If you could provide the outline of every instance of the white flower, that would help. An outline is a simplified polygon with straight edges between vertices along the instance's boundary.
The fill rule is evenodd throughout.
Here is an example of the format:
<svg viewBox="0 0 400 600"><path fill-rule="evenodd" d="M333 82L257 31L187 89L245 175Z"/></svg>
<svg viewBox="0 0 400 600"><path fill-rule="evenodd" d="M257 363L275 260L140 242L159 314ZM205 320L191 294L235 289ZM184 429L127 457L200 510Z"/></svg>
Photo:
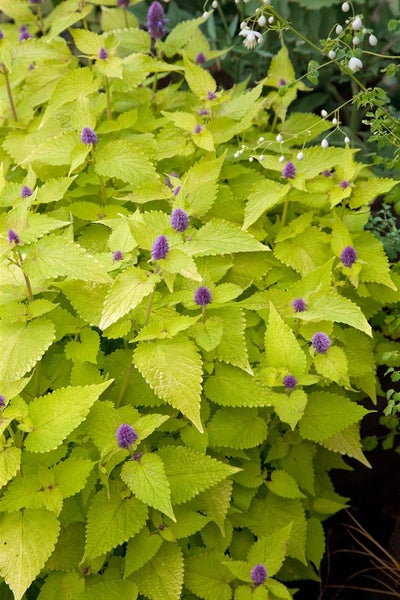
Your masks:
<svg viewBox="0 0 400 600"><path fill-rule="evenodd" d="M378 42L378 40L376 36L372 34L371 34L368 39L370 45L372 46L376 46Z"/></svg>
<svg viewBox="0 0 400 600"><path fill-rule="evenodd" d="M265 5L269 5L271 2L271 0L263 0L263 2Z"/></svg>
<svg viewBox="0 0 400 600"><path fill-rule="evenodd" d="M350 139L347 135L344 139L344 143L347 144L351 143L350 142Z"/></svg>
<svg viewBox="0 0 400 600"><path fill-rule="evenodd" d="M260 155L259 158L260 161L263 161L265 157L263 156L265 155Z"/></svg>
<svg viewBox="0 0 400 600"><path fill-rule="evenodd" d="M240 24L240 29L249 29L249 28L246 22L244 21L243 20Z"/></svg>
<svg viewBox="0 0 400 600"><path fill-rule="evenodd" d="M234 158L239 158L240 154L237 150L234 154Z"/></svg>
<svg viewBox="0 0 400 600"><path fill-rule="evenodd" d="M336 117L335 117L332 119L332 123L335 127L338 123L338 121Z"/></svg>
<svg viewBox="0 0 400 600"><path fill-rule="evenodd" d="M207 11L204 11L202 16L204 19L208 19L210 15L211 14Z"/></svg>
<svg viewBox="0 0 400 600"><path fill-rule="evenodd" d="M304 156L304 153L303 152L299 152L297 155L297 159L299 160L303 160Z"/></svg>
<svg viewBox="0 0 400 600"><path fill-rule="evenodd" d="M336 56L336 52L334 50L330 50L328 54L328 57L332 60L334 60Z"/></svg>
<svg viewBox="0 0 400 600"><path fill-rule="evenodd" d="M279 158L279 163L283 163L285 160L285 158L282 154Z"/></svg>
<svg viewBox="0 0 400 600"><path fill-rule="evenodd" d="M276 137L276 141L280 143L281 142L283 141L283 138L281 134L278 134Z"/></svg>
<svg viewBox="0 0 400 600"><path fill-rule="evenodd" d="M217 0L213 0L212 4L212 8L215 9L219 8L218 7L218 2Z"/></svg>
<svg viewBox="0 0 400 600"><path fill-rule="evenodd" d="M266 139L262 136L260 136L258 140L259 143L263 143L265 140Z"/></svg>
<svg viewBox="0 0 400 600"><path fill-rule="evenodd" d="M340 35L343 31L343 27L341 25L337 25L335 30L337 35Z"/></svg>
<svg viewBox="0 0 400 600"><path fill-rule="evenodd" d="M324 109L322 109L321 111L321 115L324 119L325 118L328 116L328 112Z"/></svg>
<svg viewBox="0 0 400 600"><path fill-rule="evenodd" d="M273 24L275 19L274 20L274 16L270 16L268 19L268 23L271 24Z"/></svg>
<svg viewBox="0 0 400 600"><path fill-rule="evenodd" d="M325 137L321 142L321 144L322 148L326 149L329 145L329 143L327 139Z"/></svg>
<svg viewBox="0 0 400 600"><path fill-rule="evenodd" d="M341 7L342 11L344 12L348 12L350 10L350 6L348 2L344 2Z"/></svg>
<svg viewBox="0 0 400 600"><path fill-rule="evenodd" d="M244 37L243 43L246 48L250 50L255 48L257 44L261 42L262 40L262 34L256 31L252 30L251 30L247 27L243 29L242 29L239 34L240 35Z"/></svg>
<svg viewBox="0 0 400 600"><path fill-rule="evenodd" d="M360 42L360 38L358 36L354 36L352 40L353 45L358 45Z"/></svg>
<svg viewBox="0 0 400 600"><path fill-rule="evenodd" d="M267 21L265 16L263 15L261 15L258 19L258 24L260 27L264 27L265 26Z"/></svg>
<svg viewBox="0 0 400 600"><path fill-rule="evenodd" d="M357 31L361 29L362 27L362 21L360 17L358 16L356 16L353 20L351 26L353 30Z"/></svg>
<svg viewBox="0 0 400 600"><path fill-rule="evenodd" d="M357 72L358 70L362 69L363 65L362 61L358 58L353 56L349 61L348 64L349 69L353 72Z"/></svg>

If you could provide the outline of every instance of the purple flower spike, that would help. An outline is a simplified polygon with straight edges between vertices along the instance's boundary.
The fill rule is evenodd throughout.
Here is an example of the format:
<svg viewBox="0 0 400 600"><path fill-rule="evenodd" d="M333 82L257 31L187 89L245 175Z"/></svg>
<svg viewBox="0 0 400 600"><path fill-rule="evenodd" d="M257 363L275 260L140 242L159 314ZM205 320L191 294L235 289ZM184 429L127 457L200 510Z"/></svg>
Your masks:
<svg viewBox="0 0 400 600"><path fill-rule="evenodd" d="M103 47L101 47L98 54L98 58L102 60L107 60L108 58L108 54L107 50Z"/></svg>
<svg viewBox="0 0 400 600"><path fill-rule="evenodd" d="M254 586L258 586L264 583L267 578L267 571L264 565L262 564L256 564L251 571L250 576L253 582L254 582Z"/></svg>
<svg viewBox="0 0 400 600"><path fill-rule="evenodd" d="M356 262L357 258L357 253L355 249L351 246L346 246L342 251L340 257L341 261L345 267L350 267Z"/></svg>
<svg viewBox="0 0 400 600"><path fill-rule="evenodd" d="M127 8L129 5L129 1L131 0L117 0L117 3L118 7L125 8Z"/></svg>
<svg viewBox="0 0 400 600"><path fill-rule="evenodd" d="M200 109L199 112L199 116L208 116L210 115L210 111L206 109Z"/></svg>
<svg viewBox="0 0 400 600"><path fill-rule="evenodd" d="M297 384L297 380L294 376L289 374L290 375L286 375L283 380L283 384L288 390L292 390Z"/></svg>
<svg viewBox="0 0 400 600"><path fill-rule="evenodd" d="M153 260L165 259L169 250L169 244L167 238L161 234L155 241L152 248L151 255Z"/></svg>
<svg viewBox="0 0 400 600"><path fill-rule="evenodd" d="M210 91L208 91L207 96L208 100L213 100L217 98L217 96L214 92Z"/></svg>
<svg viewBox="0 0 400 600"><path fill-rule="evenodd" d="M10 244L11 244L13 241L16 245L20 243L20 239L18 235L14 230L10 229L7 234L8 240Z"/></svg>
<svg viewBox="0 0 400 600"><path fill-rule="evenodd" d="M184 232L188 228L189 218L186 212L183 209L177 208L172 211L170 222L173 229L179 232Z"/></svg>
<svg viewBox="0 0 400 600"><path fill-rule="evenodd" d="M351 185L349 181L345 180L342 180L339 184L340 187L344 190Z"/></svg>
<svg viewBox="0 0 400 600"><path fill-rule="evenodd" d="M210 303L211 303L212 299L211 293L209 289L204 286L200 286L196 291L194 295L194 301L197 305L201 306L205 306Z"/></svg>
<svg viewBox="0 0 400 600"><path fill-rule="evenodd" d="M133 455L132 459L138 462L140 462L140 460L142 456L142 452L138 452L134 454Z"/></svg>
<svg viewBox="0 0 400 600"><path fill-rule="evenodd" d="M206 57L203 52L199 52L196 57L195 60L196 64L201 65L203 65L206 61Z"/></svg>
<svg viewBox="0 0 400 600"><path fill-rule="evenodd" d="M329 170L323 170L321 174L326 177L330 177L332 174L333 173Z"/></svg>
<svg viewBox="0 0 400 600"><path fill-rule="evenodd" d="M81 140L84 144L89 145L91 144L96 145L98 140L96 133L90 128L85 126L82 130L81 135Z"/></svg>
<svg viewBox="0 0 400 600"><path fill-rule="evenodd" d="M197 124L194 129L193 132L193 133L197 134L201 132L202 128L203 127L199 124Z"/></svg>
<svg viewBox="0 0 400 600"><path fill-rule="evenodd" d="M20 34L19 36L19 40L20 42L32 38L32 36L25 25L21 25L19 29Z"/></svg>
<svg viewBox="0 0 400 600"><path fill-rule="evenodd" d="M295 312L302 312L306 310L306 305L305 301L301 298L296 298L298 299L293 300L292 305L294 309Z"/></svg>
<svg viewBox="0 0 400 600"><path fill-rule="evenodd" d="M4 396L1 393L0 396L0 408L3 408L5 405L6 400Z"/></svg>
<svg viewBox="0 0 400 600"><path fill-rule="evenodd" d="M150 35L153 39L161 39L166 33L166 28L165 28L167 21L165 17L164 9L160 3L154 0L150 6L147 15L147 28Z"/></svg>
<svg viewBox="0 0 400 600"><path fill-rule="evenodd" d="M128 424L122 424L117 430L116 435L118 444L120 448L124 449L128 449L131 445L135 443L138 438L136 431Z"/></svg>
<svg viewBox="0 0 400 600"><path fill-rule="evenodd" d="M322 332L318 332L313 335L312 340L312 345L316 351L318 353L323 354L327 352L331 345L331 341L328 335Z"/></svg>
<svg viewBox="0 0 400 600"><path fill-rule="evenodd" d="M281 78L278 83L278 87L281 87L286 85L286 80L283 78Z"/></svg>
<svg viewBox="0 0 400 600"><path fill-rule="evenodd" d="M113 254L113 261L116 262L117 262L123 259L123 255L122 251L118 250L116 250Z"/></svg>
<svg viewBox="0 0 400 600"><path fill-rule="evenodd" d="M287 162L282 171L282 177L286 179L291 179L295 178L296 174L296 168L292 161L288 161L290 162Z"/></svg>
<svg viewBox="0 0 400 600"><path fill-rule="evenodd" d="M32 189L28 186L23 186L21 189L21 197L25 199L25 198L30 197L33 193Z"/></svg>

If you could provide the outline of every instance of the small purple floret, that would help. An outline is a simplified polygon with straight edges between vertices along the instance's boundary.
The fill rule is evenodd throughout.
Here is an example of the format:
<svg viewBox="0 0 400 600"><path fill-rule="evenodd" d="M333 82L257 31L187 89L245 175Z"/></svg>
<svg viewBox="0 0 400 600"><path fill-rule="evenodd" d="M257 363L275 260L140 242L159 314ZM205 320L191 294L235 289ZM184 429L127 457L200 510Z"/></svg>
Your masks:
<svg viewBox="0 0 400 600"><path fill-rule="evenodd" d="M96 133L90 128L85 126L82 130L81 135L81 140L84 144L89 145L91 144L96 145L98 140Z"/></svg>
<svg viewBox="0 0 400 600"><path fill-rule="evenodd" d="M357 258L357 253L355 249L351 246L346 246L342 251L340 257L341 261L345 267L350 267L356 262Z"/></svg>
<svg viewBox="0 0 400 600"><path fill-rule="evenodd" d="M351 185L349 181L345 180L342 180L339 184L340 187L344 190Z"/></svg>
<svg viewBox="0 0 400 600"><path fill-rule="evenodd" d="M262 564L258 564L253 567L251 571L250 576L255 586L258 586L264 583L267 578L267 571L264 565Z"/></svg>
<svg viewBox="0 0 400 600"><path fill-rule="evenodd" d="M278 83L278 87L281 87L286 85L286 80L283 78L281 78Z"/></svg>
<svg viewBox="0 0 400 600"><path fill-rule="evenodd" d="M107 60L108 58L108 54L107 50L103 47L101 47L98 54L98 58L102 60Z"/></svg>
<svg viewBox="0 0 400 600"><path fill-rule="evenodd" d="M131 445L135 443L138 438L136 431L128 424L123 424L118 427L116 434L118 444L120 448L124 449L128 449Z"/></svg>
<svg viewBox="0 0 400 600"><path fill-rule="evenodd" d="M208 100L213 100L217 98L217 96L214 92L210 91L208 91L207 96Z"/></svg>
<svg viewBox="0 0 400 600"><path fill-rule="evenodd" d="M117 0L117 3L118 7L125 8L127 8L129 5L129 1L131 0Z"/></svg>
<svg viewBox="0 0 400 600"><path fill-rule="evenodd" d="M1 394L0 395L0 408L3 408L5 405L6 401L5 397Z"/></svg>
<svg viewBox="0 0 400 600"><path fill-rule="evenodd" d="M32 36L29 32L26 25L21 25L19 29L20 34L19 36L19 40L20 42L32 38Z"/></svg>
<svg viewBox="0 0 400 600"><path fill-rule="evenodd" d="M166 27L167 20L165 17L164 9L160 3L154 0L150 6L147 15L147 28L150 35L153 39L159 39L163 38L166 33Z"/></svg>
<svg viewBox="0 0 400 600"><path fill-rule="evenodd" d="M292 161L288 161L290 162L287 162L282 171L282 177L286 179L294 179L296 175L296 168Z"/></svg>
<svg viewBox="0 0 400 600"><path fill-rule="evenodd" d="M297 384L297 380L294 376L289 374L290 375L286 375L283 380L283 384L287 389L292 390Z"/></svg>
<svg viewBox="0 0 400 600"><path fill-rule="evenodd" d="M306 305L305 301L301 298L295 298L297 299L293 300L292 305L293 307L295 312L302 312L306 310Z"/></svg>
<svg viewBox="0 0 400 600"><path fill-rule="evenodd" d="M195 60L196 64L201 65L203 65L206 61L206 57L203 52L199 52L196 57Z"/></svg>
<svg viewBox="0 0 400 600"><path fill-rule="evenodd" d="M188 228L189 218L187 214L182 208L177 208L172 211L170 222L173 229L179 232L183 232Z"/></svg>
<svg viewBox="0 0 400 600"><path fill-rule="evenodd" d="M133 458L134 461L140 462L140 460L143 454L142 452L136 452L138 453L134 453L132 458Z"/></svg>
<svg viewBox="0 0 400 600"><path fill-rule="evenodd" d="M316 351L318 353L323 354L327 352L331 345L331 341L328 335L322 332L318 332L313 335L312 340L312 345Z"/></svg>
<svg viewBox="0 0 400 600"><path fill-rule="evenodd" d="M151 255L153 260L165 259L169 250L169 244L167 239L164 235L160 235L155 241L152 248Z"/></svg>
<svg viewBox="0 0 400 600"><path fill-rule="evenodd" d="M208 116L210 115L210 111L206 109L200 109L199 112L199 116Z"/></svg>
<svg viewBox="0 0 400 600"><path fill-rule="evenodd" d="M202 126L199 124L197 124L194 129L193 132L193 133L197 134L201 132L202 130Z"/></svg>
<svg viewBox="0 0 400 600"><path fill-rule="evenodd" d="M200 286L196 291L194 295L194 301L197 305L201 306L205 306L210 303L211 303L212 298L210 290L206 287L204 286Z"/></svg>
<svg viewBox="0 0 400 600"><path fill-rule="evenodd" d="M25 199L25 198L30 197L33 193L32 189L28 186L23 186L21 189L21 197Z"/></svg>
<svg viewBox="0 0 400 600"><path fill-rule="evenodd" d="M4 38L4 34L2 30L0 28L0 40Z"/></svg>
<svg viewBox="0 0 400 600"><path fill-rule="evenodd" d="M117 262L123 259L123 254L121 250L116 250L113 254L113 261L116 262Z"/></svg>
<svg viewBox="0 0 400 600"><path fill-rule="evenodd" d="M173 191L173 195L176 196L178 195L181 189L181 186L179 185L175 187Z"/></svg>
<svg viewBox="0 0 400 600"><path fill-rule="evenodd" d="M321 174L326 177L330 177L332 174L332 172L331 171L327 169L327 170L322 171L322 173Z"/></svg>
<svg viewBox="0 0 400 600"><path fill-rule="evenodd" d="M10 244L13 242L16 244L18 244L20 243L20 239L18 235L14 230L10 229L7 234L8 240Z"/></svg>

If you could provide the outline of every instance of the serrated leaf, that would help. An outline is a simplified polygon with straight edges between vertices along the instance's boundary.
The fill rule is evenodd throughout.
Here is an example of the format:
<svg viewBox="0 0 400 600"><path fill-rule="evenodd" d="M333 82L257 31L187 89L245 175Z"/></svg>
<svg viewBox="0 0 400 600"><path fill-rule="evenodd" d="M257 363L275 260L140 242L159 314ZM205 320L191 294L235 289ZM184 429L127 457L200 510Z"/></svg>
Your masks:
<svg viewBox="0 0 400 600"><path fill-rule="evenodd" d="M185 562L185 586L193 593L205 600L231 600L232 596L231 583L234 579L227 567L221 564L221 556L216 552L210 552L202 549L195 554L190 555Z"/></svg>
<svg viewBox="0 0 400 600"><path fill-rule="evenodd" d="M173 338L181 332L186 330L193 326L197 322L200 317L191 317L187 315L177 315L174 312L175 317L168 314L152 314L150 323L142 328L136 337L134 341L148 341L154 339Z"/></svg>
<svg viewBox="0 0 400 600"><path fill-rule="evenodd" d="M214 316L215 317L210 317L203 323L196 323L191 329L191 333L200 347L207 351L210 351L216 348L222 340L223 332L223 322L220 317Z"/></svg>
<svg viewBox="0 0 400 600"><path fill-rule="evenodd" d="M312 392L309 396L307 405L299 425L300 432L303 438L318 442L321 442L331 437L355 423L359 421L368 411L362 407L342 396L328 392Z"/></svg>
<svg viewBox="0 0 400 600"><path fill-rule="evenodd" d="M355 458L367 467L371 467L371 465L363 453L358 424L354 424L340 431L331 437L322 441L322 445L332 451Z"/></svg>
<svg viewBox="0 0 400 600"><path fill-rule="evenodd" d="M288 192L288 186L269 179L258 182L253 188L248 198L246 205L242 229L246 230L252 225L264 214L281 202L283 198Z"/></svg>
<svg viewBox="0 0 400 600"><path fill-rule="evenodd" d="M366 318L359 307L350 300L342 296L330 294L326 294L311 301L306 311L296 314L297 317L305 321L315 322L321 320L325 320L343 323L354 327L372 337L372 330Z"/></svg>
<svg viewBox="0 0 400 600"><path fill-rule="evenodd" d="M54 325L49 319L39 318L27 323L10 323L4 321L0 322L0 380L6 382L16 381L22 377L35 366L55 339L55 329Z"/></svg>
<svg viewBox="0 0 400 600"><path fill-rule="evenodd" d="M93 55L97 56L100 49L104 44L104 40L100 36L93 32L86 29L72 29L71 33L74 40L75 44L80 51L86 54Z"/></svg>
<svg viewBox="0 0 400 600"><path fill-rule="evenodd" d="M150 386L162 400L166 401L188 418L196 427L199 431L203 431L200 418L200 403L202 372L202 361L193 342L183 338L175 338L171 340L160 340L156 342L145 342L139 343L134 353L133 362Z"/></svg>
<svg viewBox="0 0 400 600"><path fill-rule="evenodd" d="M76 572L54 572L48 574L41 586L40 592L41 600L76 600L84 590L85 586L85 580Z"/></svg>
<svg viewBox="0 0 400 600"><path fill-rule="evenodd" d="M207 397L218 405L237 407L245 407L270 406L271 404L268 394L258 379L240 369L233 366L221 363L216 363L214 374L205 381L204 390Z"/></svg>
<svg viewBox="0 0 400 600"><path fill-rule="evenodd" d="M148 276L144 270L132 267L123 271L115 280L105 298L102 315L99 327L104 330L124 316L139 305L141 301L153 291L159 279L159 275L155 274Z"/></svg>
<svg viewBox="0 0 400 600"><path fill-rule="evenodd" d="M128 498L122 496L116 483L112 489L109 497L106 490L104 489L97 493L92 502L88 511L86 534L85 558L94 558L111 550L120 544L124 543L131 537L138 533L146 523L148 512L147 507L141 501L134 497Z"/></svg>
<svg viewBox="0 0 400 600"><path fill-rule="evenodd" d="M169 34L162 46L163 51L165 52L166 56L171 57L175 54L182 48L187 45L190 40L199 27L204 21L203 17L195 19L186 20L177 24Z"/></svg>
<svg viewBox="0 0 400 600"><path fill-rule="evenodd" d="M95 583L89 587L76 598L76 600L120 600L124 597L130 600L136 600L138 593L138 589L135 583L127 580L114 579L116 580L106 580L99 583Z"/></svg>
<svg viewBox="0 0 400 600"><path fill-rule="evenodd" d="M12 591L16 600L21 600L26 590L40 572L55 546L59 532L59 523L55 515L49 511L42 509L27 509L22 512L16 512L8 514L3 514L0 518L0 522L2 542L0 550L0 573Z"/></svg>
<svg viewBox="0 0 400 600"><path fill-rule="evenodd" d="M276 413L283 422L289 424L292 429L294 429L298 422L302 417L307 403L307 395L302 389L295 389L290 394L282 393L283 394L275 393L271 394L270 399L271 404L273 405Z"/></svg>
<svg viewBox="0 0 400 600"><path fill-rule="evenodd" d="M32 429L25 439L25 447L32 452L48 452L58 447L64 440L86 417L91 407L105 389L110 385L111 380L101 384L78 387L68 387L59 389L49 394L34 399L29 405L29 413L32 424Z"/></svg>
<svg viewBox="0 0 400 600"><path fill-rule="evenodd" d="M287 498L300 498L305 497L299 489L294 477L282 470L274 470L271 475L271 480L266 483L267 487L275 494L282 497Z"/></svg>
<svg viewBox="0 0 400 600"><path fill-rule="evenodd" d="M132 492L144 503L162 512L175 521L175 516L171 504L171 493L163 462L159 456L155 454L147 453L141 457L140 461L133 461L125 462L121 470L121 477Z"/></svg>
<svg viewBox="0 0 400 600"><path fill-rule="evenodd" d="M277 244L274 250L274 254L281 262L299 272L303 276L323 265L330 259L329 236L325 233L315 227L309 227L295 237L284 241Z"/></svg>
<svg viewBox="0 0 400 600"><path fill-rule="evenodd" d="M358 180L353 188L351 197L349 203L350 207L353 209L368 205L378 196L382 194L386 194L398 183L396 180L385 178L368 177L368 179L362 180Z"/></svg>
<svg viewBox="0 0 400 600"><path fill-rule="evenodd" d="M245 332L246 322L243 310L236 306L223 308L219 309L214 313L223 320L223 334L220 342L216 349L217 356L218 360L237 366L252 375L252 370L249 361L247 347L245 337Z"/></svg>
<svg viewBox="0 0 400 600"><path fill-rule="evenodd" d="M197 269L197 266L192 258L180 250L173 248L168 252L162 269L170 273L176 273L181 275L186 278L199 282L201 282L202 278Z"/></svg>
<svg viewBox="0 0 400 600"><path fill-rule="evenodd" d="M159 549L163 542L162 538L159 536L151 535L146 527L142 531L129 540L126 551L125 560L125 567L124 578L128 577L134 572L141 568L152 559ZM141 552L137 552L139 548Z"/></svg>
<svg viewBox="0 0 400 600"><path fill-rule="evenodd" d="M364 231L356 238L356 243L359 260L362 261L362 267L360 273L360 281L365 282L373 282L380 283L394 290L398 290L396 286L393 282L390 276L390 272L388 260L383 248L382 243L370 232Z"/></svg>
<svg viewBox="0 0 400 600"><path fill-rule="evenodd" d="M302 443L291 446L289 451L283 459L282 457L280 464L283 469L294 477L301 489L303 489L313 495L315 494L314 486L315 472L313 462L315 451L315 447L304 440Z"/></svg>
<svg viewBox="0 0 400 600"><path fill-rule="evenodd" d="M325 378L336 382L340 385L348 389L350 385L348 377L348 364L346 356L342 348L334 346L329 349L329 351L323 354L316 354L314 361L316 371Z"/></svg>
<svg viewBox="0 0 400 600"><path fill-rule="evenodd" d="M325 539L324 530L320 520L312 516L307 522L306 556L313 562L318 570L325 551Z"/></svg>
<svg viewBox="0 0 400 600"><path fill-rule="evenodd" d="M223 162L224 163L225 153L215 160L211 160L206 157L202 158L191 167L183 180L181 193L185 199L185 202L189 215L193 215L195 218L199 218L206 214L213 205L217 197L218 185L218 179Z"/></svg>
<svg viewBox="0 0 400 600"><path fill-rule="evenodd" d="M250 234L240 229L232 223L218 219L212 219L194 234L191 241L184 247L189 254L195 256L221 255L239 252L247 252L266 251L270 249L259 242Z"/></svg>
<svg viewBox="0 0 400 600"><path fill-rule="evenodd" d="M94 465L92 461L85 459L71 456L72 457L60 462L52 469L55 479L56 484L64 498L72 496L79 492L84 487L88 477Z"/></svg>
<svg viewBox="0 0 400 600"><path fill-rule="evenodd" d="M122 140L115 140L99 147L96 151L96 162L95 167L96 173L107 178L112 177L120 179L124 182L138 187L142 184L144 179L148 184L159 179L151 162L144 154L140 152L134 144L130 142Z"/></svg>
<svg viewBox="0 0 400 600"><path fill-rule="evenodd" d="M265 585L268 590L277 598L284 600L292 600L292 595L287 587L282 583L274 579L268 579Z"/></svg>
<svg viewBox="0 0 400 600"><path fill-rule="evenodd" d="M280 569L286 557L288 543L289 541L292 529L292 525L290 524L284 527L274 530L270 535L262 537L253 544L248 553L247 559L250 564L256 564L260 563L265 565L269 576L273 577Z"/></svg>
<svg viewBox="0 0 400 600"><path fill-rule="evenodd" d="M258 412L257 409L245 408L241 409L226 408L217 410L207 428L209 436L209 442L210 446L219 446L244 449L256 447L265 440L267 433L267 425L265 420L257 416Z"/></svg>
<svg viewBox="0 0 400 600"><path fill-rule="evenodd" d="M225 535L224 525L230 504L231 497L232 493L233 483L231 480L227 479L222 481L215 486L198 495L191 503L192 506L208 516L212 521L216 523L222 535Z"/></svg>
<svg viewBox="0 0 400 600"><path fill-rule="evenodd" d="M48 560L45 568L54 571L69 571L72 565L78 565L83 557L85 534L84 524L80 522L74 522L62 528L53 553Z"/></svg>
<svg viewBox="0 0 400 600"><path fill-rule="evenodd" d="M269 366L287 370L288 373L297 376L304 374L306 367L306 357L297 340L293 331L282 319L272 304L270 304L270 312L265 337L266 364Z"/></svg>
<svg viewBox="0 0 400 600"><path fill-rule="evenodd" d="M198 98L205 99L207 98L208 92L215 92L217 86L215 81L209 72L202 67L190 61L184 56L185 78L188 85L191 90Z"/></svg>
<svg viewBox="0 0 400 600"><path fill-rule="evenodd" d="M21 460L21 449L14 447L8 447L1 450L0 455L0 487L3 487L8 481L14 477L20 468Z"/></svg>
<svg viewBox="0 0 400 600"><path fill-rule="evenodd" d="M79 279L101 283L106 283L110 281L110 278L99 263L81 247L77 244L69 241L62 237L54 235L50 235L40 240L30 250L24 262L24 270L29 277L45 279L50 279L62 276L68 276L72 279Z"/></svg>
<svg viewBox="0 0 400 600"><path fill-rule="evenodd" d="M58 201L62 199L65 195L68 189L73 182L76 177L61 177L57 179L50 179L43 183L43 184L38 190L36 198L34 204L45 204Z"/></svg>
<svg viewBox="0 0 400 600"><path fill-rule="evenodd" d="M155 556L143 567L132 576L135 580L139 588L139 592L151 600L180 600L183 582L184 564L182 553L178 544L165 542Z"/></svg>
<svg viewBox="0 0 400 600"><path fill-rule="evenodd" d="M164 463L167 478L170 484L172 502L178 504L186 502L201 492L213 486L241 469L234 468L209 456L185 447L178 446L176 447L163 447L159 449L159 454Z"/></svg>
<svg viewBox="0 0 400 600"><path fill-rule="evenodd" d="M109 288L108 284L98 284L89 281L67 280L56 285L61 289L72 305L80 317L85 321L91 325L99 326L105 298Z"/></svg>
<svg viewBox="0 0 400 600"><path fill-rule="evenodd" d="M100 347L100 339L97 332L90 328L84 328L80 333L80 341L72 340L65 345L65 355L67 359L80 362L90 362L94 364L97 364L96 358Z"/></svg>

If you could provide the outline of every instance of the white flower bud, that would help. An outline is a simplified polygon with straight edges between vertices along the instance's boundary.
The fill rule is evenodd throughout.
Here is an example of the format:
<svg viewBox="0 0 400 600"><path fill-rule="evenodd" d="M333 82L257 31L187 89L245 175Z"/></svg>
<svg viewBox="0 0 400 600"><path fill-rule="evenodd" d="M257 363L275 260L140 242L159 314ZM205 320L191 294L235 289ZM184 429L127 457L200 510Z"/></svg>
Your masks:
<svg viewBox="0 0 400 600"><path fill-rule="evenodd" d="M274 16L271 15L268 19L268 22L269 24L273 24L275 19L274 20Z"/></svg>
<svg viewBox="0 0 400 600"><path fill-rule="evenodd" d="M211 5L213 9L217 9L218 8L218 4L217 0L213 0L212 5Z"/></svg>
<svg viewBox="0 0 400 600"><path fill-rule="evenodd" d="M336 117L335 117L332 119L332 123L335 127L338 123L338 121Z"/></svg>
<svg viewBox="0 0 400 600"><path fill-rule="evenodd" d="M335 31L337 35L339 35L343 32L343 28L339 23L336 27Z"/></svg>
<svg viewBox="0 0 400 600"><path fill-rule="evenodd" d="M209 15L209 12L208 11L204 11L202 17L206 19L208 19Z"/></svg>
<svg viewBox="0 0 400 600"><path fill-rule="evenodd" d="M348 2L344 2L341 7L342 11L344 12L348 12L350 10L350 6Z"/></svg>
<svg viewBox="0 0 400 600"><path fill-rule="evenodd" d="M329 59L334 60L336 57L336 52L334 50L330 50L328 54Z"/></svg>
<svg viewBox="0 0 400 600"><path fill-rule="evenodd" d="M279 158L279 163L281 163L285 161L285 158L282 154Z"/></svg>
<svg viewBox="0 0 400 600"><path fill-rule="evenodd" d="M251 156L250 158L249 156L249 160L248 158L249 162L253 162L254 158Z"/></svg>
<svg viewBox="0 0 400 600"><path fill-rule="evenodd" d="M263 2L265 5L269 5L271 2L271 0L263 0Z"/></svg>
<svg viewBox="0 0 400 600"><path fill-rule="evenodd" d="M347 144L351 143L350 142L350 139L347 135L344 139L344 143Z"/></svg>
<svg viewBox="0 0 400 600"><path fill-rule="evenodd" d="M358 36L354 36L352 40L353 45L358 45L360 42L360 38Z"/></svg>
<svg viewBox="0 0 400 600"><path fill-rule="evenodd" d="M262 136L260 136L258 140L258 143L261 143L265 141L265 138Z"/></svg>
<svg viewBox="0 0 400 600"><path fill-rule="evenodd" d="M329 143L327 139L325 137L321 142L321 147L325 149L329 146Z"/></svg>
<svg viewBox="0 0 400 600"><path fill-rule="evenodd" d="M263 156L265 155L260 155L259 158L260 161L263 161L265 157Z"/></svg>
<svg viewBox="0 0 400 600"><path fill-rule="evenodd" d="M321 115L324 119L325 118L328 116L328 112L324 109L322 109L321 111Z"/></svg>
<svg viewBox="0 0 400 600"><path fill-rule="evenodd" d="M372 46L376 46L378 42L378 40L376 36L372 34L371 34L368 39L370 45Z"/></svg>
<svg viewBox="0 0 400 600"><path fill-rule="evenodd" d="M244 21L243 20L240 24L240 28L241 30L245 29L249 29L249 27L248 27L246 22Z"/></svg>
<svg viewBox="0 0 400 600"><path fill-rule="evenodd" d="M358 70L362 69L363 65L362 61L358 58L353 56L349 61L348 64L349 69L353 72L357 72Z"/></svg>
<svg viewBox="0 0 400 600"><path fill-rule="evenodd" d="M234 158L239 158L240 154L237 150L234 154Z"/></svg>
<svg viewBox="0 0 400 600"><path fill-rule="evenodd" d="M303 152L299 152L297 155L297 159L299 160L303 160L304 156L304 153Z"/></svg>
<svg viewBox="0 0 400 600"><path fill-rule="evenodd" d="M353 30L357 31L361 29L362 27L362 21L360 17L358 16L356 16L353 20L351 26Z"/></svg>
<svg viewBox="0 0 400 600"><path fill-rule="evenodd" d="M265 16L263 15L261 15L258 19L258 24L260 27L264 27L265 26L267 21Z"/></svg>
<svg viewBox="0 0 400 600"><path fill-rule="evenodd" d="M281 142L283 141L283 138L281 134L278 134L276 137L276 141L280 143Z"/></svg>

